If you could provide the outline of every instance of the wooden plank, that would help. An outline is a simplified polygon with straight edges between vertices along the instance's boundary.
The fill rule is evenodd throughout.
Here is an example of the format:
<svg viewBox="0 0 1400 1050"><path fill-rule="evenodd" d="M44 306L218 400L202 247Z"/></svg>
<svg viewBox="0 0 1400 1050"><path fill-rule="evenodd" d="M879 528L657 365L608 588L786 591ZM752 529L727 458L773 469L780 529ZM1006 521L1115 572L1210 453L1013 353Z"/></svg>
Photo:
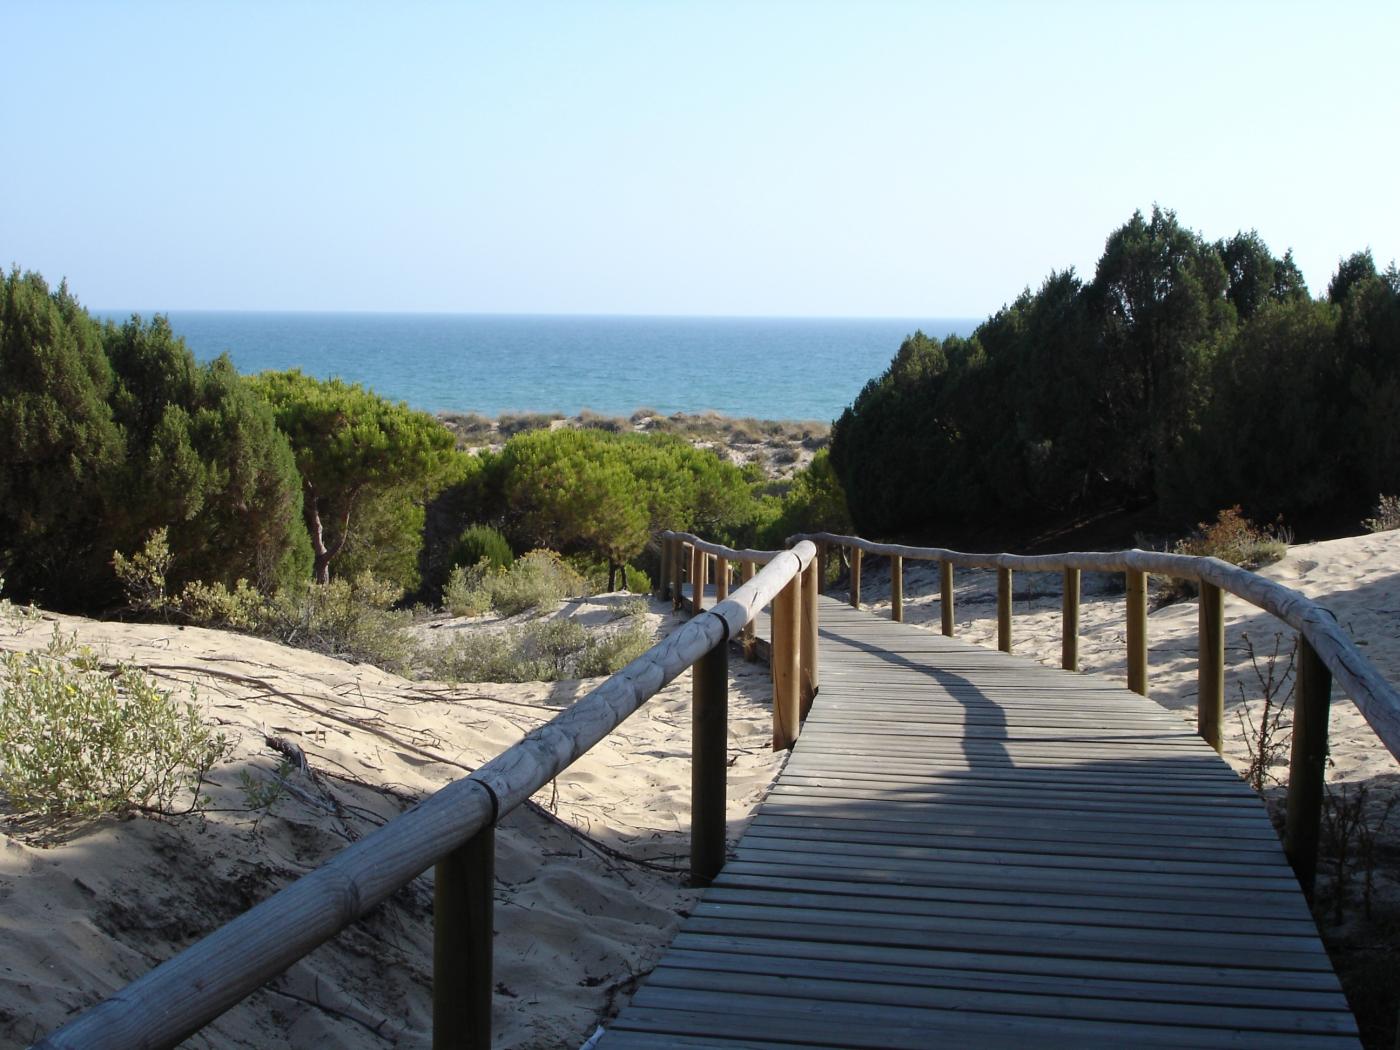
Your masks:
<svg viewBox="0 0 1400 1050"><path fill-rule="evenodd" d="M666 1046L683 1039L713 1040L694 1045L957 1046L1355 1046L1355 1026L1263 805L1180 717L1116 684L1052 669L874 617L821 598L822 688L792 754L715 883L685 921L669 952L612 1028Z"/></svg>

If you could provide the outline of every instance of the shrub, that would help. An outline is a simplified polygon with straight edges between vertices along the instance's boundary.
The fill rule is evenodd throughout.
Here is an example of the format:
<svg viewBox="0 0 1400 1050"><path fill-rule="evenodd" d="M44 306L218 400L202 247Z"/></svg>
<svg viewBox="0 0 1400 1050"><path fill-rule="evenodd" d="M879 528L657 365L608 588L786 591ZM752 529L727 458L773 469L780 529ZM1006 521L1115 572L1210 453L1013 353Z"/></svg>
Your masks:
<svg viewBox="0 0 1400 1050"><path fill-rule="evenodd" d="M610 567L606 560L585 552L577 552L564 558L568 565L583 578L587 592L591 594L605 593L610 590ZM617 576L613 580L614 584L620 583L624 590L637 594L649 593L652 588L652 582L647 572L632 562L616 567Z"/></svg>
<svg viewBox="0 0 1400 1050"><path fill-rule="evenodd" d="M336 579L327 584L305 583L284 588L268 603L265 622L258 632L288 644L355 661L366 662L391 671L404 671L416 655L416 646L406 630L412 614L391 608L400 595L397 588L364 572L352 580Z"/></svg>
<svg viewBox="0 0 1400 1050"><path fill-rule="evenodd" d="M133 611L162 612L169 604L167 593L167 577L173 563L173 557L168 544L168 528L162 527L151 532L142 548L128 557L115 550L112 559L113 567Z"/></svg>
<svg viewBox="0 0 1400 1050"><path fill-rule="evenodd" d="M453 566L475 566L484 560L493 568L507 569L514 562L514 554L505 536L499 530L483 525L473 525L463 532L453 550L452 561Z"/></svg>
<svg viewBox="0 0 1400 1050"><path fill-rule="evenodd" d="M1380 495L1378 499L1378 503L1375 509L1375 517L1363 520L1362 525L1368 532L1375 533L1400 529L1400 497Z"/></svg>
<svg viewBox="0 0 1400 1050"><path fill-rule="evenodd" d="M211 732L200 716L196 689L183 704L134 667L120 666L112 673L103 670L95 653L56 630L47 647L39 652L6 654L0 662L0 788L12 809L52 817L86 816L135 810L169 813L179 797L192 793L191 809L200 803L198 787L210 768L230 753L224 735Z"/></svg>
<svg viewBox="0 0 1400 1050"><path fill-rule="evenodd" d="M268 619L268 600L263 594L240 578L231 590L221 583L206 583L198 580L187 584L174 602L180 614L191 622L201 626L257 633L265 629Z"/></svg>
<svg viewBox="0 0 1400 1050"><path fill-rule="evenodd" d="M484 561L470 567L459 565L452 569L443 591L442 607L452 616L479 616L491 611L491 593L486 581L493 574L490 566Z"/></svg>
<svg viewBox="0 0 1400 1050"><path fill-rule="evenodd" d="M1280 559L1287 553L1288 533L1278 526L1260 528L1244 516L1239 505L1219 511L1215 523L1199 523L1196 533L1178 542L1175 547L1176 553L1189 555L1214 557L1248 569L1255 569Z"/></svg>
<svg viewBox="0 0 1400 1050"><path fill-rule="evenodd" d="M482 681L501 682L551 681L613 674L652 645L643 602L624 609L621 627L590 632L577 621L565 618L549 619L501 631L483 631L464 635L428 651L425 662L429 675L442 680L472 682Z"/></svg>

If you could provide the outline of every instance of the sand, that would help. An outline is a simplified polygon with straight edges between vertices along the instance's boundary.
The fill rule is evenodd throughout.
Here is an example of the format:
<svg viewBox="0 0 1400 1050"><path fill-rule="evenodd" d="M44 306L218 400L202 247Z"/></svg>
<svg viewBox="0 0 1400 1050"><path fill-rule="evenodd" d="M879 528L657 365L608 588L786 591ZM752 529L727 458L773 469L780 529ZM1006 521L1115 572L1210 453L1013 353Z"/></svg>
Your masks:
<svg viewBox="0 0 1400 1050"><path fill-rule="evenodd" d="M48 843L11 824L0 840L0 1047L23 1046L318 864L422 797L507 747L586 690L591 683L453 686L416 681L244 636L203 629L109 623L47 615L38 623L0 625L0 649L41 648L55 627L117 659L145 666L170 687L196 681L212 718L236 745L233 759L214 770L207 819L106 819ZM548 790L504 820L497 839L496 1046L576 1048L654 960L697 895L685 886L689 809L689 676L659 694ZM424 1046L430 1045L431 877L430 873L188 1041L193 1047ZM771 751L767 669L736 661L731 703L730 833L734 838L782 760ZM292 774L293 791L264 816L248 810L240 773L266 782L282 759L267 738L290 740L305 750L313 775ZM664 632L682 621L658 603L656 619Z"/></svg>
<svg viewBox="0 0 1400 1050"><path fill-rule="evenodd" d="M11 824L0 839L0 1046L22 1046L310 868L431 791L503 749L588 688L589 684L448 686L412 680L226 632L45 617L42 622L0 624L0 649L41 647L55 626L118 659L145 665L171 686L196 681L213 717L236 743L234 758L214 771L213 810L205 818L105 820L47 844ZM535 802L506 819L499 835L495 1026L501 1047L577 1047L651 965L696 897L684 884L689 783L687 675L659 695ZM428 1046L430 1012L431 879L427 876L190 1040L192 1047ZM1400 679L1400 532L1295 547L1264 573L1325 602L1390 681ZM731 708L731 838L782 763L770 750L767 670L735 660ZM1153 610L1149 622L1151 695L1186 720L1194 720L1196 606L1186 601ZM1351 704L1338 695L1332 710L1332 782L1393 793L1400 769ZM1241 769L1248 760L1237 718L1241 694L1257 696L1244 639L1247 633L1258 652L1271 652L1279 624L1245 603L1227 598L1227 757ZM1081 651L1082 669L1124 679L1122 581L1085 574ZM1028 574L1016 578L1014 651L1056 666L1060 655L1059 577ZM295 792L261 818L247 809L240 772L266 780L281 759L267 738L295 741L309 757L313 776L293 775ZM994 574L965 572L957 579L958 634L986 644L995 644ZM906 620L938 630L937 570L906 566ZM888 581L875 572L863 581L872 610L888 613ZM654 602L659 632L682 620ZM1382 894L1400 898L1392 870L1380 872Z"/></svg>

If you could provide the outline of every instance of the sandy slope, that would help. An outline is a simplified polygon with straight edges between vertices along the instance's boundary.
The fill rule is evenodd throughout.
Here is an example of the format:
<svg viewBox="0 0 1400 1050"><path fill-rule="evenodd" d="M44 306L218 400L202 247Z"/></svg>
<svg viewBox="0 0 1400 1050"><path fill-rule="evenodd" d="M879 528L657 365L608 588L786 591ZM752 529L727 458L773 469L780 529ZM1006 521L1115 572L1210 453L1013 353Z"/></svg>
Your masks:
<svg viewBox="0 0 1400 1050"><path fill-rule="evenodd" d="M0 648L42 647L55 626L118 659L145 665L169 683L197 682L212 716L237 745L233 760L215 770L209 819L103 821L45 847L12 825L0 839L0 1046L21 1046L324 860L432 790L499 752L586 690L589 684L449 686L409 681L376 670L224 632L49 617L37 624L0 626ZM558 782L559 787L506 819L498 836L496 1045L507 1047L577 1047L634 974L647 970L695 895L683 886L689 806L689 676L659 695ZM191 1046L428 1046L430 1029L431 879L428 875L189 1041ZM732 701L731 811L736 830L781 761L771 753L766 671L738 663ZM313 775L293 774L294 797L283 799L259 822L246 806L240 772L266 779L281 760L266 738L294 740L308 755Z"/></svg>

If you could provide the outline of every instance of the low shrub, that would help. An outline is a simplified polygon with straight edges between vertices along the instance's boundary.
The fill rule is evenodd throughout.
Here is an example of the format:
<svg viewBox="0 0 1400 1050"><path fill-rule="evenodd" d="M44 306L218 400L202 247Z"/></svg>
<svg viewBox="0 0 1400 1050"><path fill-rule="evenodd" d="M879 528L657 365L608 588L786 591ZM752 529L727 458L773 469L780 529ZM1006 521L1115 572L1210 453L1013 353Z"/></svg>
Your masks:
<svg viewBox="0 0 1400 1050"><path fill-rule="evenodd" d="M1362 525L1368 532L1375 533L1400 529L1400 496L1379 495L1374 517L1363 520Z"/></svg>
<svg viewBox="0 0 1400 1050"><path fill-rule="evenodd" d="M95 653L57 630L44 650L28 653L9 653L0 658L0 789L12 810L51 818L86 817L139 810L170 815L178 799L191 795L190 809L202 803L198 787L209 770L230 753L226 739L203 724L195 688L182 703L136 668L123 665L110 672L103 669Z"/></svg>
<svg viewBox="0 0 1400 1050"><path fill-rule="evenodd" d="M624 609L619 618L623 623L591 632L575 620L564 618L541 620L521 627L465 634L425 653L427 673L439 680L465 682L516 682L551 681L611 675L641 654L653 643L646 619L644 603L638 602Z"/></svg>
<svg viewBox="0 0 1400 1050"><path fill-rule="evenodd" d="M1175 552L1188 555L1213 557L1249 569L1255 569L1279 560L1287 553L1288 534L1281 526L1259 527L1243 515L1239 505L1219 511L1215 523L1200 523L1196 532L1175 545Z"/></svg>
<svg viewBox="0 0 1400 1050"><path fill-rule="evenodd" d="M495 568L506 569L513 563L515 556L507 539L499 530L485 525L473 525L466 529L459 538L453 550L451 561L453 566L474 566L484 560Z"/></svg>
<svg viewBox="0 0 1400 1050"><path fill-rule="evenodd" d="M369 663L387 670L403 672L415 659L417 647L407 631L412 613L392 608L401 596L399 588L366 572L351 580L334 579L324 585L308 582L299 588L285 587L267 605L266 618L256 632L288 644L353 661Z"/></svg>
<svg viewBox="0 0 1400 1050"><path fill-rule="evenodd" d="M552 610L566 595L581 593L586 587L584 579L555 552L540 549L528 552L503 571L481 561L470 569L460 568L453 571L444 590L444 608L454 615L480 615L489 610L508 616L534 610Z"/></svg>

